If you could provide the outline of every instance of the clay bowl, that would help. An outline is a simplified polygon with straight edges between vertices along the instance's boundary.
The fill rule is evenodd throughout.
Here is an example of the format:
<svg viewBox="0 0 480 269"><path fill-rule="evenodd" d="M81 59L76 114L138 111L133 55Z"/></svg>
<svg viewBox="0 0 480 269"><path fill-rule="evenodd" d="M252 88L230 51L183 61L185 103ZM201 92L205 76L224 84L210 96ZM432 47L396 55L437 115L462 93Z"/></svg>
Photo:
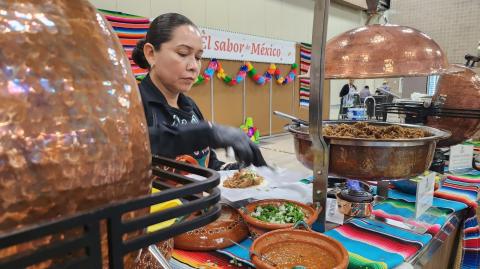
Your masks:
<svg viewBox="0 0 480 269"><path fill-rule="evenodd" d="M249 215L253 212L257 206L272 205L279 206L288 202L292 203L300 207L303 211L305 215L305 219L304 220L308 225L312 225L316 220L318 216L320 210L316 210L310 206L296 201L283 199L264 199L266 200L261 200L250 203L241 210L239 210L243 218L247 225L251 235L253 238L257 238L265 233L273 230L289 228L293 227L294 223L288 224L278 224L265 222L257 219Z"/></svg>
<svg viewBox="0 0 480 269"><path fill-rule="evenodd" d="M185 233L175 237L174 242L175 248L192 251L208 251L220 249L234 245L230 240L237 242L244 240L248 235L248 229L238 211L228 206L224 205L222 208L221 216L215 221L205 226Z"/></svg>
<svg viewBox="0 0 480 269"><path fill-rule="evenodd" d="M348 254L345 248L336 240L317 232L301 230L290 229L285 229L277 230L266 233L255 240L251 247L251 256L253 264L259 269L277 269L281 268L290 269L296 266L303 266L309 269L343 269L347 268L349 260ZM268 262L273 262L277 265L274 266ZM262 257L268 259L268 261L261 258ZM258 253L261 257L255 255Z"/></svg>

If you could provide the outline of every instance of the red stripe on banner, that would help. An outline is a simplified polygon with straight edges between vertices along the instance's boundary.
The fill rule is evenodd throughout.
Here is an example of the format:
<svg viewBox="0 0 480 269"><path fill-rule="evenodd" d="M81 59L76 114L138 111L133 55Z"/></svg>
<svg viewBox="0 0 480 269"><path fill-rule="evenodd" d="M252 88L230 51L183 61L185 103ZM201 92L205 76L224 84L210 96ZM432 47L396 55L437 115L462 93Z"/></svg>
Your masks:
<svg viewBox="0 0 480 269"><path fill-rule="evenodd" d="M143 29L148 30L150 26L150 23L126 23L111 21L110 24L114 27L128 28L139 29Z"/></svg>
<svg viewBox="0 0 480 269"><path fill-rule="evenodd" d="M137 39L142 39L147 35L143 34L128 34L117 32L117 36L120 38L124 38Z"/></svg>
<svg viewBox="0 0 480 269"><path fill-rule="evenodd" d="M476 226L478 227L473 227L465 228L464 231L465 234L474 233L480 232L480 227Z"/></svg>
<svg viewBox="0 0 480 269"><path fill-rule="evenodd" d="M136 46L136 45L139 40L140 39L128 39L120 38L120 43L124 46Z"/></svg>
<svg viewBox="0 0 480 269"><path fill-rule="evenodd" d="M308 69L310 67L310 63L306 64L308 63L301 63L300 66L302 69Z"/></svg>
<svg viewBox="0 0 480 269"><path fill-rule="evenodd" d="M342 233L345 237L378 247L383 250L388 252L397 253L404 257L405 259L416 253L420 249L420 245L417 246L410 244L398 242L399 241L389 239L389 238L382 234L372 233L362 229L353 227L350 225L343 225L335 230Z"/></svg>
<svg viewBox="0 0 480 269"><path fill-rule="evenodd" d="M108 15L104 14L106 19L110 21L122 22L127 23L138 23L142 24L150 23L149 19L145 18L125 18L113 16Z"/></svg>
<svg viewBox="0 0 480 269"><path fill-rule="evenodd" d="M463 244L465 248L475 249L479 249L480 251L480 246L478 240L479 239L466 239Z"/></svg>
<svg viewBox="0 0 480 269"><path fill-rule="evenodd" d="M301 47L300 52L307 54L311 54L311 49L308 49L302 48Z"/></svg>

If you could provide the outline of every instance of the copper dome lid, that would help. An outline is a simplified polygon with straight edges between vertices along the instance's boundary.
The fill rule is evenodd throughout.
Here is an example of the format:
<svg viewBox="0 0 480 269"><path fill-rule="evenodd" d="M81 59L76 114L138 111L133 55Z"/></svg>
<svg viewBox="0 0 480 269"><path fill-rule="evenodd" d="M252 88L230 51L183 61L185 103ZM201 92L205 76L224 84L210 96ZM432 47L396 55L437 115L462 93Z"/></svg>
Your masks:
<svg viewBox="0 0 480 269"><path fill-rule="evenodd" d="M434 103L441 101L440 108L447 109L477 110L480 106L480 75L470 68L458 65L451 65L445 74L442 74L439 78L436 91L432 99ZM444 117L431 116L427 118L426 125L431 127L448 130L452 133L451 137L447 139L439 141L438 145L444 147L458 144L472 137L476 132L480 130L480 119L474 118Z"/></svg>
<svg viewBox="0 0 480 269"><path fill-rule="evenodd" d="M439 73L448 66L446 55L437 43L431 38L424 33L410 27L394 25L379 25L378 24L360 27L346 32L329 40L326 45L326 56L325 77L329 79L360 78L399 77L414 76L425 76Z"/></svg>

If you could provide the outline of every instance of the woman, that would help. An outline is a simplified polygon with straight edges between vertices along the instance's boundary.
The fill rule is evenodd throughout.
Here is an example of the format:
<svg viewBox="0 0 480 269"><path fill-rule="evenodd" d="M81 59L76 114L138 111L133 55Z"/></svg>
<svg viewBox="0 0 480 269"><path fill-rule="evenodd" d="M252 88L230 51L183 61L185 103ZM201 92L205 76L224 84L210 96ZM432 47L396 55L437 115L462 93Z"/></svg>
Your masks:
<svg viewBox="0 0 480 269"><path fill-rule="evenodd" d="M149 130L151 153L171 158L178 158L192 160L202 166L217 170L230 169L238 169L238 164L226 164L218 160L215 153L211 148L221 148L232 147L238 162L244 165L262 166L266 165L259 149L240 129L221 125L213 125L206 121L195 102L185 95L191 88L200 71L203 47L200 33L196 25L183 15L169 12L158 17L152 22L144 40L139 41L132 54L133 61L142 68L148 69L149 73L142 81L139 87Z"/></svg>
<svg viewBox="0 0 480 269"><path fill-rule="evenodd" d="M355 85L353 84L355 80L351 79L350 79L348 83L343 86L341 90L339 95L340 99L340 103L339 118L344 119L345 119L347 114L348 108L353 106L354 100L354 94L357 94L357 89Z"/></svg>

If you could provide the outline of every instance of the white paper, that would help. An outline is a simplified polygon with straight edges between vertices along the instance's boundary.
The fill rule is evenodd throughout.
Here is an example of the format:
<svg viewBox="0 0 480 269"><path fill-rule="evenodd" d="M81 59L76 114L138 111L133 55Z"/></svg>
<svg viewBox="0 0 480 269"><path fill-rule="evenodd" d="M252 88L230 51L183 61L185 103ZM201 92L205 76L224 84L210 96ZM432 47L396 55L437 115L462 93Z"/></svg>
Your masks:
<svg viewBox="0 0 480 269"><path fill-rule="evenodd" d="M473 145L458 145L454 146L450 146L450 156L448 168L451 171L461 169L470 168L472 167L472 163L474 147Z"/></svg>
<svg viewBox="0 0 480 269"><path fill-rule="evenodd" d="M248 168L256 171L257 174L265 178L261 185L247 188L227 188L223 187L223 182L229 177L233 175L236 171L219 171L221 177L221 181L219 188L223 197L233 202L250 198L259 199L289 199L304 203L312 203L312 184L305 184L300 182L300 179L304 178L305 174L288 171L284 169L277 169L277 171L273 171L267 168Z"/></svg>
<svg viewBox="0 0 480 269"><path fill-rule="evenodd" d="M415 218L418 218L432 206L433 201L435 178L436 172L432 172L426 176L419 176L421 179L417 184L416 200L415 207Z"/></svg>
<svg viewBox="0 0 480 269"><path fill-rule="evenodd" d="M337 200L333 198L327 198L326 213L326 220L329 222L335 223L341 225L343 225L344 219L344 215L339 212L337 204Z"/></svg>

